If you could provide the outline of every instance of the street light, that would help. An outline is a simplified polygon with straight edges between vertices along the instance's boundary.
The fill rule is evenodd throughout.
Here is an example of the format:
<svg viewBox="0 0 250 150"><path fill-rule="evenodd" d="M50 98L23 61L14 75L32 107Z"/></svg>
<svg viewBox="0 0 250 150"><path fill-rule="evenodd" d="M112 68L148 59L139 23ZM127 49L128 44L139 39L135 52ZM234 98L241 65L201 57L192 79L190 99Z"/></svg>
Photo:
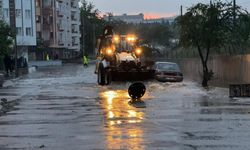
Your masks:
<svg viewBox="0 0 250 150"><path fill-rule="evenodd" d="M15 9L15 0L9 0L9 4L10 16L10 26L14 32L15 36L14 34L14 45L13 49L14 47L15 59L15 77L18 77L18 72L17 57L17 44L16 33L17 35L16 28L16 17L15 12L16 14Z"/></svg>

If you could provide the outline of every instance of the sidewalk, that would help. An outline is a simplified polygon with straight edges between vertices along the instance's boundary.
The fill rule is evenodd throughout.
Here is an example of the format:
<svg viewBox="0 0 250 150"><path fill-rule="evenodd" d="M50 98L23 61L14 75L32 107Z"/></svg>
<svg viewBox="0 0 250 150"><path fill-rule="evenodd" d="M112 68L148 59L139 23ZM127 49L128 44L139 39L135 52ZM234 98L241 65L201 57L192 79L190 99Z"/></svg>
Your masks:
<svg viewBox="0 0 250 150"><path fill-rule="evenodd" d="M10 109L13 104L17 99L17 97L15 96L5 95L6 89L2 87L3 85L6 81L14 79L14 73L12 73L12 75L8 77L6 76L4 71L0 71L0 90L1 88L0 96L0 116L4 113L8 111L9 107ZM5 99L8 102L4 102ZM2 92L5 94L1 94Z"/></svg>
<svg viewBox="0 0 250 150"><path fill-rule="evenodd" d="M0 71L0 90L1 88L5 82L9 80L17 79L19 78L15 78L15 72L11 73L11 75L7 77L5 71L1 70ZM35 71L36 71L36 67L29 67L28 69L26 68L19 68L19 76L22 76L26 74L31 73Z"/></svg>
<svg viewBox="0 0 250 150"><path fill-rule="evenodd" d="M10 80L15 78L15 76L14 72L9 76L8 77L6 76L4 71L0 71L0 89L2 87L5 81Z"/></svg>
<svg viewBox="0 0 250 150"><path fill-rule="evenodd" d="M62 66L62 61L60 60L50 60L48 61L29 61L28 64L29 67L42 67L57 66Z"/></svg>

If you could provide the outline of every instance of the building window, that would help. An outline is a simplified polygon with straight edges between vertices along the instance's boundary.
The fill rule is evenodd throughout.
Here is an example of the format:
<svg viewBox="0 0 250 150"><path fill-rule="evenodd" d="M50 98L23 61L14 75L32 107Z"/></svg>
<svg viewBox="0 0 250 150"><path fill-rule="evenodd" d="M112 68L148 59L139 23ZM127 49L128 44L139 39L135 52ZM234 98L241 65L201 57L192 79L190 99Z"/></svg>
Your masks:
<svg viewBox="0 0 250 150"><path fill-rule="evenodd" d="M54 38L53 33L53 32L50 32L50 39L53 40L53 36Z"/></svg>
<svg viewBox="0 0 250 150"><path fill-rule="evenodd" d="M37 36L40 40L42 37L42 36L41 32L37 32Z"/></svg>
<svg viewBox="0 0 250 150"><path fill-rule="evenodd" d="M22 10L20 9L16 9L16 16L17 18L22 16Z"/></svg>
<svg viewBox="0 0 250 150"><path fill-rule="evenodd" d="M53 16L51 16L50 15L49 20L50 23L54 21Z"/></svg>
<svg viewBox="0 0 250 150"><path fill-rule="evenodd" d="M25 10L25 13L26 19L30 19L31 17L31 10Z"/></svg>
<svg viewBox="0 0 250 150"><path fill-rule="evenodd" d="M41 16L36 16L36 22L39 23L41 22Z"/></svg>
<svg viewBox="0 0 250 150"><path fill-rule="evenodd" d="M41 3L41 1L40 0L36 0L36 7L40 7Z"/></svg>
<svg viewBox="0 0 250 150"><path fill-rule="evenodd" d="M26 36L32 36L32 31L30 27L26 28Z"/></svg>
<svg viewBox="0 0 250 150"><path fill-rule="evenodd" d="M22 28L21 27L17 27L16 30L17 35L21 36L22 34Z"/></svg>
<svg viewBox="0 0 250 150"><path fill-rule="evenodd" d="M43 1L43 6L52 6L53 1L51 0L43 0L42 3Z"/></svg>
<svg viewBox="0 0 250 150"><path fill-rule="evenodd" d="M4 18L9 18L9 9L5 8L7 9L3 9L3 12Z"/></svg>
<svg viewBox="0 0 250 150"><path fill-rule="evenodd" d="M58 42L59 45L64 45L63 40L63 34L61 33L59 33L59 37Z"/></svg>

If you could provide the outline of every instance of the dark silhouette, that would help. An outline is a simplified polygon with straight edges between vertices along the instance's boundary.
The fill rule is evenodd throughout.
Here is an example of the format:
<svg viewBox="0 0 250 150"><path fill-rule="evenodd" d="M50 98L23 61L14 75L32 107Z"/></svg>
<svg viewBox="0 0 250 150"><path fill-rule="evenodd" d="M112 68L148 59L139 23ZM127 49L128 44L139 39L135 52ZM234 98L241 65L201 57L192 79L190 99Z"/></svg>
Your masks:
<svg viewBox="0 0 250 150"><path fill-rule="evenodd" d="M11 66L12 68L12 63L11 59L9 55L5 54L4 59L4 64L7 76L9 76L9 75L12 71Z"/></svg>

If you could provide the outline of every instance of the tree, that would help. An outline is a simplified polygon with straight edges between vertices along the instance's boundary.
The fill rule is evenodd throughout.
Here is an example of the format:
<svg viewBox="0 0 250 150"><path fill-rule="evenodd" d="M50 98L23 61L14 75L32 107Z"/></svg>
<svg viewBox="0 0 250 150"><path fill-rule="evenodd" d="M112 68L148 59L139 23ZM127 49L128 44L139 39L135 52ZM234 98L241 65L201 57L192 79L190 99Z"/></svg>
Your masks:
<svg viewBox="0 0 250 150"><path fill-rule="evenodd" d="M144 40L153 47L156 45L166 46L164 47L166 47L170 45L170 40L173 36L173 34L170 30L170 28L168 24L162 24L156 23L154 24L145 24L140 26L137 31L140 37L143 37L143 41Z"/></svg>
<svg viewBox="0 0 250 150"><path fill-rule="evenodd" d="M81 0L80 10L81 24L80 29L82 34L81 41L81 45L82 49L85 53L89 53L89 54L93 53L94 49L95 42L96 36L97 35L101 34L105 24L104 20L100 18L99 10L95 8L95 6L91 3L90 3L85 0Z"/></svg>
<svg viewBox="0 0 250 150"><path fill-rule="evenodd" d="M239 46L241 50L241 54L245 54L245 52L250 43L249 44L250 36L250 16L246 13L247 14L240 13L238 17L235 22L235 26L234 30L233 35L232 35L235 42L234 44Z"/></svg>
<svg viewBox="0 0 250 150"><path fill-rule="evenodd" d="M173 34L171 30L170 31L170 26L167 24L162 23L146 24L135 24L127 23L122 21L116 20L114 20L109 23L114 27L116 33L121 34L135 34L140 38L142 39L144 44L147 44L151 46L151 47L155 47L156 45L165 46L165 47L170 45L170 40L173 36Z"/></svg>
<svg viewBox="0 0 250 150"><path fill-rule="evenodd" d="M188 9L186 14L177 18L177 23L180 29L180 44L185 47L196 47L198 51L201 61L203 69L203 75L202 86L204 87L208 86L208 81L210 81L213 75L212 70L209 70L207 64L209 57L210 52L212 48L219 48L230 41L230 35L232 35L235 23L233 19L235 14L232 3L224 3L219 0L209 4L204 4L200 3ZM237 9L236 12L242 12L241 7L234 7ZM235 18L239 18L238 16Z"/></svg>
<svg viewBox="0 0 250 150"><path fill-rule="evenodd" d="M2 20L0 20L0 56L4 56L2 55L9 53L11 49L11 45L13 44L13 37L14 35L9 25L8 25Z"/></svg>
<svg viewBox="0 0 250 150"><path fill-rule="evenodd" d="M44 43L44 40L40 38L37 38L37 45L36 50L41 51L46 49L46 47Z"/></svg>

